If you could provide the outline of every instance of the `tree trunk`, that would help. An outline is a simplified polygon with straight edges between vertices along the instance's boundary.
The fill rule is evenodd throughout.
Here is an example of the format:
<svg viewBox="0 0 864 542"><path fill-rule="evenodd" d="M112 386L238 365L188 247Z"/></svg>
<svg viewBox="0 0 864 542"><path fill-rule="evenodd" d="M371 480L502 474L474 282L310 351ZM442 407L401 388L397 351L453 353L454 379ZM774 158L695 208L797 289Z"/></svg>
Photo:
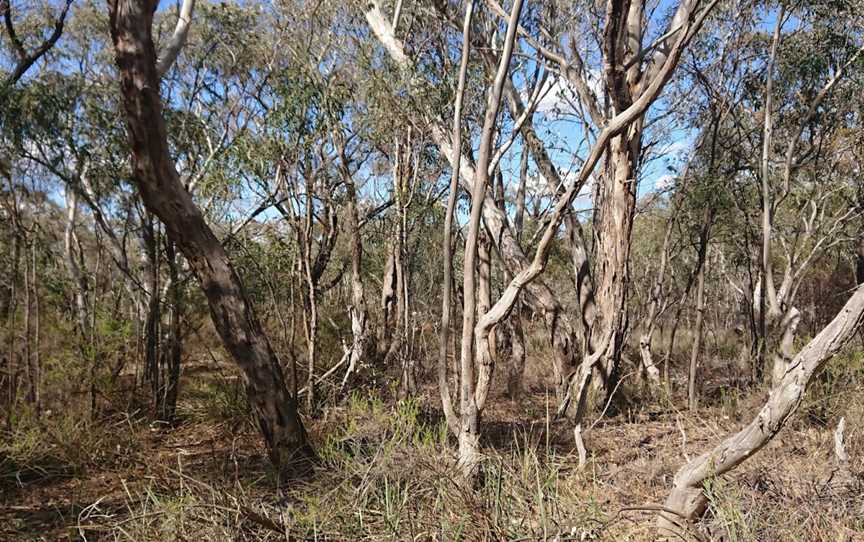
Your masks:
<svg viewBox="0 0 864 542"><path fill-rule="evenodd" d="M439 356L437 370L439 391L446 422L450 431L458 436L460 432L459 421L454 408L447 375L448 351L451 321L453 280L453 220L458 194L461 156L461 152L455 152L452 166L442 245L444 260L441 327L439 337ZM470 2L467 7L463 25L463 39L457 90L454 105L454 113L452 129L452 144L454 149L461 151L462 143L462 110L470 53L470 40L474 3ZM454 361L455 359L455 334L453 334L454 342ZM454 374L458 379L459 372L454 369Z"/></svg>
<svg viewBox="0 0 864 542"><path fill-rule="evenodd" d="M786 371L790 366L794 356L794 343L801 317L800 311L795 307L791 305L787 310L782 320L779 324L781 333L779 342L773 352L772 375L772 384L777 385L782 379Z"/></svg>
<svg viewBox="0 0 864 542"><path fill-rule="evenodd" d="M318 277L313 271L313 259L312 252L314 228L314 211L313 204L314 180L307 175L305 193L305 224L303 229L301 242L303 279L306 287L305 304L306 311L304 317L307 353L306 409L311 412L315 408L316 394L315 368L317 355L318 325Z"/></svg>
<svg viewBox="0 0 864 542"><path fill-rule="evenodd" d="M133 179L147 208L160 218L188 262L207 299L214 324L226 348L241 369L249 400L268 449L271 461L278 468L284 468L299 457L312 454L296 406L296 398L288 392L280 366L235 270L221 244L206 223L202 214L180 182L169 152L159 93L159 79L155 68L156 56L151 34L153 14L156 6L155 0L109 0L110 27L120 78L122 99L126 115L132 158Z"/></svg>
<svg viewBox="0 0 864 542"><path fill-rule="evenodd" d="M161 362L162 384L157 400L157 411L158 419L167 422L173 422L175 418L178 393L182 353L182 335L181 331L182 317L182 287L180 279L175 245L172 240L166 238L166 261L169 272L168 284L166 290L169 303L168 331L165 338L165 343L160 351Z"/></svg>
<svg viewBox="0 0 864 542"><path fill-rule="evenodd" d="M479 264L478 257L482 211L487 198L493 200L487 189L492 149L496 133L496 122L501 103L502 92L513 50L518 22L523 4L522 0L514 0L497 71L488 93L474 182L471 193L471 207L464 252L463 283L464 306L460 360L461 385L460 394L460 413L462 418L459 437L459 464L465 479L472 479L479 473L479 418L486 400L491 379L493 360L487 342L492 326L482 329L476 329L478 292L475 274ZM475 360L478 368L475 382ZM475 358L475 344L478 350Z"/></svg>
<svg viewBox="0 0 864 542"><path fill-rule="evenodd" d="M32 344L31 340L32 332L32 319L31 315L32 307L32 295L33 285L31 275L31 263L25 247L24 262L24 313L23 317L24 321L24 366L28 380L28 390L24 400L32 404L33 398L31 395L32 387L30 380L32 364ZM30 247L35 243L35 240L31 240Z"/></svg>
<svg viewBox="0 0 864 542"><path fill-rule="evenodd" d="M368 322L368 314L365 301L365 294L362 276L362 261L363 257L362 236L360 229L356 188L352 177L347 168L347 164L343 163L342 176L346 186L347 206L347 226L350 234L351 250L351 282L352 304L349 310L351 320L352 338L351 351L349 357L349 366L340 385L344 388L350 377L357 369L362 360L366 357L369 351Z"/></svg>
<svg viewBox="0 0 864 542"><path fill-rule="evenodd" d="M641 143L641 120L637 120L626 132L611 139L604 171L596 193L598 200L595 221L595 273L597 317L599 321L594 326L594 343L599 342L599 338L611 332L612 340L607 354L598 366L600 381L608 394L613 391L623 349L626 330L626 304L629 276L630 242L636 203L636 174Z"/></svg>
<svg viewBox="0 0 864 542"><path fill-rule="evenodd" d="M37 254L35 240L31 247L32 255L31 270L31 280L33 311L32 315L33 321L33 343L32 354L28 366L28 381L29 385L28 394L28 402L35 407L37 417L41 412L41 368L40 347L41 337L40 314L40 301L38 285L37 268Z"/></svg>
<svg viewBox="0 0 864 542"><path fill-rule="evenodd" d="M162 304L160 294L160 270L161 264L158 243L159 232L150 213L144 213L148 216L142 216L141 239L143 258L144 287L147 295L146 313L144 324L144 381L149 383L153 399L158 411L160 388L160 379L159 362L162 310Z"/></svg>
<svg viewBox="0 0 864 542"><path fill-rule="evenodd" d="M704 302L705 288L705 267L703 262L699 267L699 271L697 281L696 306L696 320L688 376L688 406L691 411L695 411L698 405L697 374L702 343L704 315L705 306ZM700 261L705 259L700 254Z"/></svg>
<svg viewBox="0 0 864 542"><path fill-rule="evenodd" d="M85 279L76 259L75 248L75 225L77 214L77 193L67 186L66 191L67 219L64 240L64 246L67 269L75 286L74 298L78 329L81 334L85 333L87 318L86 300L87 284Z"/></svg>
<svg viewBox="0 0 864 542"><path fill-rule="evenodd" d="M665 508L676 513L661 512L658 519L658 527L662 534L681 535L679 524L682 519L688 522L698 519L706 508L708 502L703 490L705 480L723 475L756 453L777 435L800 403L812 376L853 337L864 321L864 288L859 287L833 320L796 355L782 379L771 391L767 401L755 418L740 431L726 438L710 451L696 458L680 469L675 477L673 488L665 503Z"/></svg>

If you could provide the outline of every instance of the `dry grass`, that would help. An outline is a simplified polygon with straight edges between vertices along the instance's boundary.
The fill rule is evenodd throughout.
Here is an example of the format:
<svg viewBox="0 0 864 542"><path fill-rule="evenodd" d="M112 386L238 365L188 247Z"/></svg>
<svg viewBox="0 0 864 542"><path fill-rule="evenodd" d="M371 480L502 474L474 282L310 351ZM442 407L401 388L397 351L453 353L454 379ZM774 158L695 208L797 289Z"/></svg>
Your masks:
<svg viewBox="0 0 864 542"><path fill-rule="evenodd" d="M117 416L97 423L52 420L41 424L21 424L0 449L2 503L0 539L19 540L604 540L654 540L651 506L662 502L679 465L749 419L761 401L761 393L726 390L696 415L677 410L682 398L655 398L636 407L620 406L615 416L601 420L588 434L589 464L579 471L567 424L551 420L555 401L538 385L518 403L499 398L491 402L483 423L486 459L483 478L476 489L463 488L454 469L453 449L430 389L415 399L395 403L372 391L357 391L308 422L321 461L306 478L276 483L231 377L203 379L197 370L183 392L183 422L176 428L153 427L141 418ZM701 528L706 539L736 541L864 541L864 400L861 361L852 357L822 376L792 422L769 447L730 475L705 486L711 505ZM834 464L832 430L840 414L848 418L847 445L852 461L849 473L838 472Z"/></svg>

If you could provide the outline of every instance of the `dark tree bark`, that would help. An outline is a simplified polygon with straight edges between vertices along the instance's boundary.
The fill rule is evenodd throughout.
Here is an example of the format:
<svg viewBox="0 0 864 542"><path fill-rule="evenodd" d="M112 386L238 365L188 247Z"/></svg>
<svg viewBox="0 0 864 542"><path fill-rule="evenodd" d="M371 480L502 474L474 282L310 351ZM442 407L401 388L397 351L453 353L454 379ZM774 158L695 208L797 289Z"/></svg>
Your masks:
<svg viewBox="0 0 864 542"><path fill-rule="evenodd" d="M156 68L156 55L151 32L156 0L109 0L110 29L120 76L121 94L126 116L132 159L133 179L147 208L164 223L168 234L188 261L208 301L213 321L225 347L241 369L249 400L268 449L271 461L278 468L285 468L295 460L312 456L297 409L296 399L288 390L279 363L227 254L180 181L169 152L159 90L159 78Z"/></svg>

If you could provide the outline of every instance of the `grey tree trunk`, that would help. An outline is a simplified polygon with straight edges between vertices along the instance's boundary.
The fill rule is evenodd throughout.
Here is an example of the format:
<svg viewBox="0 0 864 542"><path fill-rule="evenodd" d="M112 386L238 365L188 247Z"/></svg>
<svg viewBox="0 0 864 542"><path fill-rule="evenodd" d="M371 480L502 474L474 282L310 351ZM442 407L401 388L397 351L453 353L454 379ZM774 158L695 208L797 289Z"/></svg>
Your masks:
<svg viewBox="0 0 864 542"><path fill-rule="evenodd" d="M351 249L351 280L352 304L349 309L351 321L352 335L352 343L349 358L349 366L340 385L344 388L350 377L357 369L362 360L366 358L370 350L368 331L368 313L365 301L365 290L362 275L363 247L360 227L356 186L349 170L343 147L341 151L343 160L341 170L346 189L347 211L347 226L350 235Z"/></svg>
<svg viewBox="0 0 864 542"><path fill-rule="evenodd" d="M689 365L688 380L688 406L691 411L696 411L698 404L697 375L702 345L705 303L704 299L705 295L705 264L699 266L699 271L697 281L696 304L696 321L694 331L694 337Z"/></svg>
<svg viewBox="0 0 864 542"><path fill-rule="evenodd" d="M454 408L447 374L448 354L451 320L453 280L453 221L459 183L461 153L455 152L452 167L446 211L442 247L444 259L441 328L439 334L439 356L437 368L438 386L446 422L450 431L457 435L459 434L459 421ZM455 98L452 131L452 144L454 149L461 151L462 143L462 110L470 52L470 39L474 2L470 2L467 7L463 25L463 40L457 89ZM454 375L458 377L458 371L454 371Z"/></svg>
<svg viewBox="0 0 864 542"><path fill-rule="evenodd" d="M864 288L859 287L832 321L797 354L781 380L771 391L767 401L753 420L738 432L725 438L711 450L692 460L677 472L672 489L663 507L673 512L661 512L658 519L658 527L663 535L681 536L681 520L688 522L697 520L706 509L707 500L702 487L706 480L723 475L756 453L776 436L791 416L801 401L813 375L852 338L864 322Z"/></svg>
<svg viewBox="0 0 864 542"><path fill-rule="evenodd" d="M167 422L171 422L175 420L182 355L182 308L183 304L182 286L179 273L179 265L174 242L167 238L165 243L166 255L166 261L169 273L168 282L166 288L168 303L168 313L167 332L160 353L160 362L161 384L156 400L158 419Z"/></svg>

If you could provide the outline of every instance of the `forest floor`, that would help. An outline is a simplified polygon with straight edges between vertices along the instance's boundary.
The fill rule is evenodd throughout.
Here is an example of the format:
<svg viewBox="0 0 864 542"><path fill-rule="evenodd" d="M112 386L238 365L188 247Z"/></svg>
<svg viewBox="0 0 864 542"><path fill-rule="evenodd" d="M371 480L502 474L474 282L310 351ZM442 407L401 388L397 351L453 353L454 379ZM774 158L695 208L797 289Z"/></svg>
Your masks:
<svg viewBox="0 0 864 542"><path fill-rule="evenodd" d="M454 466L453 445L442 422L434 389L425 390L414 400L394 401L373 390L355 391L339 403L305 420L320 460L304 477L276 483L236 381L227 368L186 368L177 425L170 427L154 425L131 406L90 422L62 413L46 414L40 423L20 424L0 449L0 540L655 540L652 509L663 502L677 468L726 434L744 425L758 409L766 393L721 387L706 391L708 405L694 414L678 409L687 402L678 397L640 401L638 408L619 405L588 430L589 464L580 470L567 422L554 421L554 397L536 386L517 402L499 396L490 402L483 421L484 477L473 490L460 486ZM711 504L699 531L687 538L738 541L864 541L864 381L860 360L822 378L788 425L766 449L724 478L705 487ZM833 451L833 431L840 414L847 418L846 447L852 459L848 469L837 469Z"/></svg>

